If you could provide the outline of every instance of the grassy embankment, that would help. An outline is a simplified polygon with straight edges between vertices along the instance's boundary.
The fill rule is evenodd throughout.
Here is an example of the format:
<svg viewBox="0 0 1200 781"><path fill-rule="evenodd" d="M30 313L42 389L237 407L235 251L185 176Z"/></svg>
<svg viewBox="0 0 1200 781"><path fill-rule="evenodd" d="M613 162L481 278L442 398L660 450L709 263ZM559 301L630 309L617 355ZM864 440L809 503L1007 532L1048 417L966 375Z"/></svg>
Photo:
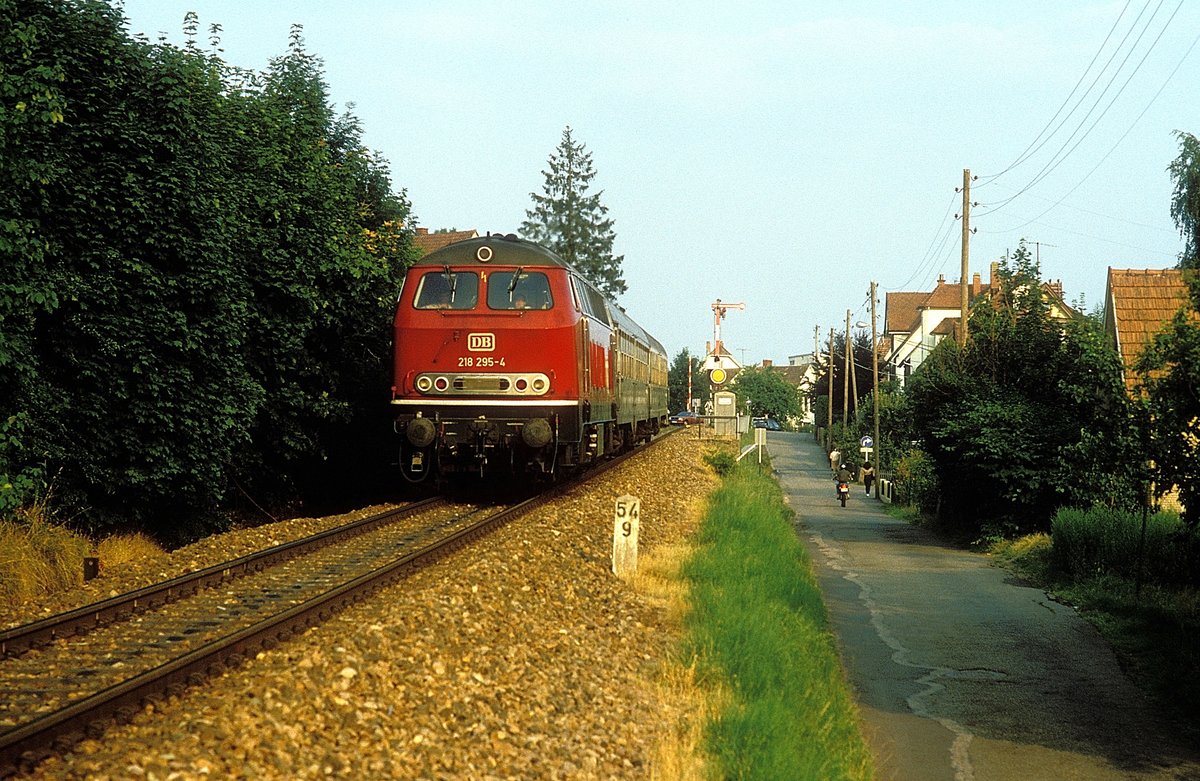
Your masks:
<svg viewBox="0 0 1200 781"><path fill-rule="evenodd" d="M1051 535L1040 534L994 544L991 551L998 561L1080 611L1110 643L1127 673L1173 717L1194 730L1200 722L1200 591L1195 586L1194 568L1200 549L1200 535L1186 530L1174 513L1160 513L1148 517L1143 541L1141 515L1097 509L1091 511L1063 510L1054 518Z"/></svg>
<svg viewBox="0 0 1200 781"><path fill-rule="evenodd" d="M795 532L778 484L750 458L735 466L729 453L716 453L710 460L724 476L722 484L711 496L695 550L680 570L689 593L683 654L700 690L710 694L702 746L714 777L760 781L810 779L866 779L872 776L871 756L858 730L856 710L847 688L826 613L808 556Z"/></svg>

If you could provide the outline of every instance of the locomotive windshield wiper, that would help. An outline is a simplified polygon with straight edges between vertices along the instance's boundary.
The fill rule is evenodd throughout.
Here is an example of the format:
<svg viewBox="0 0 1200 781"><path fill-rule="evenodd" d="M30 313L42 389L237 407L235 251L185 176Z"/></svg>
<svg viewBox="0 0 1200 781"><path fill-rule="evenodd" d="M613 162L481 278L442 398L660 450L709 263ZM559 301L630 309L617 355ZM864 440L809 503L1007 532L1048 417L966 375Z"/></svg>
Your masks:
<svg viewBox="0 0 1200 781"><path fill-rule="evenodd" d="M523 272L523 266L518 266L513 275L507 290L509 301L512 302L514 290Z"/></svg>
<svg viewBox="0 0 1200 781"><path fill-rule="evenodd" d="M448 264L443 266L444 274L449 284L449 303L453 304L454 303L457 280L457 274L452 274Z"/></svg>

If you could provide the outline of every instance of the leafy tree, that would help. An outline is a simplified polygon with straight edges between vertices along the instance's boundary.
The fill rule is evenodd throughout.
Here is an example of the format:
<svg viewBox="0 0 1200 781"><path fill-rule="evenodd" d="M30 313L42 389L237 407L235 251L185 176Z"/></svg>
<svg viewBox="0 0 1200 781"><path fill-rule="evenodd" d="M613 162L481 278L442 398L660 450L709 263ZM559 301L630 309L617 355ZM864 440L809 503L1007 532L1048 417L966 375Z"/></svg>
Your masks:
<svg viewBox="0 0 1200 781"><path fill-rule="evenodd" d="M1087 507L1095 503L1131 505L1137 502L1136 448L1127 399L1120 380L1119 359L1090 320L1059 323L1050 317L1035 262L1023 241L1014 256L1002 261L1000 295L974 307L970 314L970 339L963 349L953 340L943 340L910 379L906 389L913 426L935 466L941 489L943 519L965 530L1048 529L1053 510L1066 505Z"/></svg>
<svg viewBox="0 0 1200 781"><path fill-rule="evenodd" d="M802 409L798 389L786 381L783 375L769 368L745 367L738 372L733 381L731 389L752 416L770 416L780 421L801 415Z"/></svg>
<svg viewBox="0 0 1200 781"><path fill-rule="evenodd" d="M236 71L194 45L195 16L187 17L188 44L183 49L128 39L120 12L98 0L21 0L16 15L0 0L0 92L5 93L0 115L0 244L7 262L0 288L0 414L9 443L0 452L0 475L53 475L56 495L82 524L95 526L170 518L173 526L226 506L236 486L282 498L289 485L305 484L308 469L386 394L389 313L409 252L403 225L408 202L390 192L386 168L362 148L354 118L332 116L316 60L303 52L297 32L290 51L261 79Z"/></svg>
<svg viewBox="0 0 1200 781"><path fill-rule="evenodd" d="M877 443L875 454L882 454L882 460L876 459L879 473L883 475L890 474L902 457L912 449L912 443L917 437L912 425L912 416L906 396L896 380L881 380L879 394L880 425L879 430L882 443ZM873 393L862 399L853 426L856 438L866 434L874 435L875 430Z"/></svg>
<svg viewBox="0 0 1200 781"><path fill-rule="evenodd" d="M1177 486L1184 509L1183 519L1194 527L1200 520L1200 275L1188 272L1189 303L1176 314L1170 323L1144 350L1137 364L1149 414L1150 448L1156 486L1163 491Z"/></svg>
<svg viewBox="0 0 1200 781"><path fill-rule="evenodd" d="M673 359L668 372L668 385L669 409L673 412L687 409L689 373L690 366L691 386L691 396L693 400L699 400L702 408L711 395L707 378L702 372L702 359L690 353L687 348L683 348Z"/></svg>
<svg viewBox="0 0 1200 781"><path fill-rule="evenodd" d="M844 332L833 334L834 356L833 364L829 365L828 345L819 359L817 365L818 374L809 393L814 405L815 422L817 426L824 426L827 421L830 382L833 382L833 416L835 424L841 424L846 390L846 336ZM852 377L849 386L851 395L857 388L858 394L850 398L849 407L852 417L864 402L864 398L872 391L874 380L870 338L869 333L861 332L851 338L852 359L851 364Z"/></svg>
<svg viewBox="0 0 1200 781"><path fill-rule="evenodd" d="M595 175L591 156L582 142L574 141L570 126L564 129L560 144L548 161L549 169L543 171L543 194L530 193L534 206L526 212L527 220L522 223L521 231L525 238L539 243L554 251L575 267L601 291L612 298L624 292L627 287L621 275L622 256L613 256L614 231L612 219L607 217L608 209L601 202L602 191L591 193L587 192Z"/></svg>
<svg viewBox="0 0 1200 781"><path fill-rule="evenodd" d="M1171 212L1185 242L1180 262L1189 291L1189 301L1144 351L1136 367L1140 375L1148 414L1149 445L1156 485L1163 491L1177 485L1185 509L1184 518L1191 526L1200 523L1200 275L1196 271L1200 266L1200 142L1192 133L1176 132L1180 142L1180 155L1168 168L1176 182Z"/></svg>
<svg viewBox="0 0 1200 781"><path fill-rule="evenodd" d="M1181 131L1175 131L1180 144L1180 156L1169 165L1168 170L1175 182L1175 189L1172 200L1171 213L1184 240L1185 245L1180 257L1180 268L1200 268L1200 142L1195 135Z"/></svg>

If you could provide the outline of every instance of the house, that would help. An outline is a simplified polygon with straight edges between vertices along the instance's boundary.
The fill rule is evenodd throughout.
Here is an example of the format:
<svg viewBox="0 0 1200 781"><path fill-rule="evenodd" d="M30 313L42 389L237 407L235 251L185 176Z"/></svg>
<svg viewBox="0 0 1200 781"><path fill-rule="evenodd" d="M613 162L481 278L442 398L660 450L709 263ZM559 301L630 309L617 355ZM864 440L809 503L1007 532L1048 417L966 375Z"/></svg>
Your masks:
<svg viewBox="0 0 1200 781"><path fill-rule="evenodd" d="M455 230L440 232L430 233L428 228L418 227L413 238L413 246L418 252L420 257L427 255L450 244L478 237L478 230L460 231Z"/></svg>
<svg viewBox="0 0 1200 781"><path fill-rule="evenodd" d="M1115 269L1109 266L1105 294L1104 327L1106 335L1121 357L1123 368L1123 377L1127 391L1132 395L1137 384L1137 376L1133 368L1141 352L1157 333L1161 331L1187 301L1188 291L1180 269Z"/></svg>
<svg viewBox="0 0 1200 781"><path fill-rule="evenodd" d="M1131 396L1138 393L1139 378L1134 367L1143 350L1167 325L1188 299L1188 288L1181 269L1115 269L1109 266L1105 294L1104 329L1108 339L1120 355L1124 383L1127 391ZM1161 501L1164 508L1181 511L1177 490L1166 492Z"/></svg>
<svg viewBox="0 0 1200 781"><path fill-rule="evenodd" d="M956 334L961 311L961 286L957 283L946 283L944 275L940 275L932 292L894 292L886 294L883 339L890 349L883 360L902 385L941 340ZM981 276L976 272L967 294L970 301L982 292ZM997 264L993 264L992 278L988 289L997 284L996 275Z"/></svg>
<svg viewBox="0 0 1200 781"><path fill-rule="evenodd" d="M884 332L881 341L881 372L884 363L902 385L939 342L946 338L957 338L961 317L962 290L959 282L947 283L941 274L932 292L889 292L885 298ZM1080 316L1064 300L1061 279L1042 283L1042 295L1053 319L1064 321ZM999 262L992 262L989 282L984 286L980 273L975 273L968 289L968 308L978 300L990 298L1000 293Z"/></svg>
<svg viewBox="0 0 1200 781"><path fill-rule="evenodd" d="M814 416L811 399L809 394L816 381L819 372L816 363L820 358L810 353L802 355L789 356L788 366L776 366L770 360L764 359L762 363L763 368L779 374L792 386L797 389L801 404L801 415L796 419L788 422L794 425L801 424L814 424Z"/></svg>

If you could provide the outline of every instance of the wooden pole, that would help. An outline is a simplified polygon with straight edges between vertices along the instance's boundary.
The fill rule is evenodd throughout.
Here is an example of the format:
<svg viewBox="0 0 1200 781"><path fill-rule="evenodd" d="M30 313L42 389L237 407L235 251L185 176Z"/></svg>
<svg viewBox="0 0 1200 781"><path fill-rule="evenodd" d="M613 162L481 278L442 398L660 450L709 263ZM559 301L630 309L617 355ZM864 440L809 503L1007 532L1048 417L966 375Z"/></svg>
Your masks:
<svg viewBox="0 0 1200 781"><path fill-rule="evenodd" d="M876 295L877 289L876 282L872 281L870 287L872 334L871 340L872 348L873 386L874 424L874 471L875 475L874 488L874 495L877 500L880 495L881 457L882 443L880 433L879 375L876 316Z"/></svg>
<svg viewBox="0 0 1200 781"><path fill-rule="evenodd" d="M827 410L827 444L831 449L832 445L832 430L833 416L832 407L833 393L834 371L834 330L831 326L829 338L829 371L827 395L828 395Z"/></svg>
<svg viewBox="0 0 1200 781"><path fill-rule="evenodd" d="M961 297L959 340L960 346L965 346L967 339L969 301L968 296L969 248L970 224L970 169L963 169L963 203L962 222L961 277L960 283Z"/></svg>
<svg viewBox="0 0 1200 781"><path fill-rule="evenodd" d="M843 426L848 425L849 397L850 388L849 384L850 356L849 344L851 311L848 308L846 316L846 323L844 351L845 353L843 386L844 384L843 403Z"/></svg>

